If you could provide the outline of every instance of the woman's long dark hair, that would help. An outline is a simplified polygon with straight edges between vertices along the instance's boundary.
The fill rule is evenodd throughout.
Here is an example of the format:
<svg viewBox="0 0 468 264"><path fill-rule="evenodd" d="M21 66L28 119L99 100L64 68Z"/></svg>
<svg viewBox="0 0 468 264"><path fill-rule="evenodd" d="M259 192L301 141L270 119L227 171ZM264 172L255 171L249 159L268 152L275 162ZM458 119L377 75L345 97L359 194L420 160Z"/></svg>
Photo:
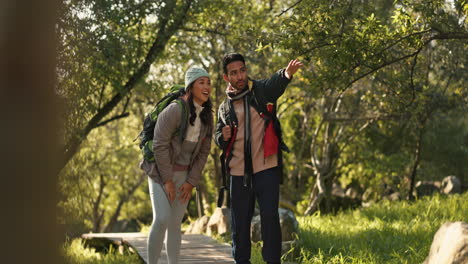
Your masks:
<svg viewBox="0 0 468 264"><path fill-rule="evenodd" d="M212 105L210 98L204 103L201 105L204 107L200 114L200 119L202 123L206 126L211 125ZM193 100L193 93L191 92L193 88L193 83L189 85L188 90L189 91L188 101L190 113L189 123L193 126L197 115L196 116L196 111L195 106Z"/></svg>

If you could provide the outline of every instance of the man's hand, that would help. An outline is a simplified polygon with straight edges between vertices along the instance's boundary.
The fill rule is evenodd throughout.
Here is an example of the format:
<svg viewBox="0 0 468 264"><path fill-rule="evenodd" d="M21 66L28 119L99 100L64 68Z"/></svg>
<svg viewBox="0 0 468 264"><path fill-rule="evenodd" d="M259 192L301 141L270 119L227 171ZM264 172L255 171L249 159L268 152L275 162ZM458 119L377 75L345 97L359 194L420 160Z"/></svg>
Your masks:
<svg viewBox="0 0 468 264"><path fill-rule="evenodd" d="M193 185L187 182L185 182L180 186L178 190L180 193L179 197L178 198L181 203L187 203L190 199L192 193Z"/></svg>
<svg viewBox="0 0 468 264"><path fill-rule="evenodd" d="M303 66L303 63L302 63L296 59L290 61L285 71L285 74L288 79L291 79L294 74L296 73L299 68Z"/></svg>
<svg viewBox="0 0 468 264"><path fill-rule="evenodd" d="M228 141L231 137L231 127L229 126L224 126L222 129L223 140L226 141Z"/></svg>
<svg viewBox="0 0 468 264"><path fill-rule="evenodd" d="M173 181L171 180L169 180L164 183L164 188L165 190L170 203L172 203L174 200L176 196L175 186Z"/></svg>

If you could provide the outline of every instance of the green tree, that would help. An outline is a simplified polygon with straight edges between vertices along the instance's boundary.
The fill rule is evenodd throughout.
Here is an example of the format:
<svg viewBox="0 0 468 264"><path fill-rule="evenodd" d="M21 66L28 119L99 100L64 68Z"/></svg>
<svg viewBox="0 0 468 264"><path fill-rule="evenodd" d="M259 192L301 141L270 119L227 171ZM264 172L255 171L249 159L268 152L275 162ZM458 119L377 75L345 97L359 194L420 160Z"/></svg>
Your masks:
<svg viewBox="0 0 468 264"><path fill-rule="evenodd" d="M146 214L151 211L147 192L146 177L138 167L136 162L140 157L140 151L133 141L133 136L138 128L139 120L135 118L126 118L125 122L117 121L92 131L89 138L83 143L81 149L70 162L61 175L60 186L62 197L60 205L63 212L62 220L70 230L68 230L69 234L73 235L77 232L91 231L96 232L110 232L119 219L133 219L146 220Z"/></svg>
<svg viewBox="0 0 468 264"><path fill-rule="evenodd" d="M160 59L168 41L183 25L192 12L199 12L196 8L197 1L96 1L86 0L84 1L65 1L62 5L60 18L57 27L59 44L58 51L58 78L57 93L62 96L66 111L64 119L65 123L63 161L59 170L63 168L78 150L80 145L92 130L114 120L127 116L126 110L131 98L131 91L137 86L144 81L152 64Z"/></svg>
<svg viewBox="0 0 468 264"><path fill-rule="evenodd" d="M306 63L314 68L303 76L311 81L307 90L310 96L318 96L314 103L314 118L309 118L315 128L311 142L310 161L316 177L309 200L309 204L306 213L310 214L317 210L323 199L329 200L331 184L337 180L337 169L346 164L341 161L341 156L363 130L379 120L393 119L396 112L398 116L405 107L415 102L417 90L414 85L414 74L421 70L417 65L421 52L437 42L437 47L443 47L452 40L463 40L468 38L468 34L465 21L467 7L461 2L455 2L454 8L441 1L396 1L387 13L377 10L378 6L367 2L343 1L298 1L291 15L284 20L280 41L276 41L277 36L271 37L269 41L294 54L303 57ZM392 84L399 83L395 86L376 82L375 78L382 72L394 77ZM398 66L408 70L406 77L398 71ZM395 97L403 103L394 105ZM388 6L387 1L374 1ZM463 41L458 41L456 45L463 45ZM392 99L384 98L385 94Z"/></svg>

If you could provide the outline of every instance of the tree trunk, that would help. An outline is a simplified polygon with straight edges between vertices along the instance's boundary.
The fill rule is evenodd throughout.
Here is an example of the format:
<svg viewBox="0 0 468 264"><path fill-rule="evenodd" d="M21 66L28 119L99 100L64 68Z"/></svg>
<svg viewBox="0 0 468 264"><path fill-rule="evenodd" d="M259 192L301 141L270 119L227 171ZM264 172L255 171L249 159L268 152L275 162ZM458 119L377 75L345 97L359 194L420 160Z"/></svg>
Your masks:
<svg viewBox="0 0 468 264"><path fill-rule="evenodd" d="M203 204L203 199L204 195L202 195L206 189L203 183L200 183L196 190L196 200L198 217L200 218L201 217L205 214Z"/></svg>
<svg viewBox="0 0 468 264"><path fill-rule="evenodd" d="M212 160L213 158L214 170L212 174L214 178L213 180L217 189L222 185L222 181L221 166L219 156L220 154L218 148L216 147L212 153L211 156Z"/></svg>
<svg viewBox="0 0 468 264"><path fill-rule="evenodd" d="M202 201L203 211L205 215L206 213L211 211L211 205L208 198L207 191L206 191L202 193L201 192Z"/></svg>
<svg viewBox="0 0 468 264"><path fill-rule="evenodd" d="M143 183L144 179L142 176L137 183L121 198L114 212L107 225L104 229L104 232L111 232L112 229L116 223L120 214L121 210L123 206L131 197L140 185Z"/></svg>
<svg viewBox="0 0 468 264"><path fill-rule="evenodd" d="M60 121L61 111L54 89L56 82L56 24L60 1L29 1L1 0L0 5L1 20L0 47L0 117L2 125L0 131L0 155L2 174L2 183L0 187L0 197L2 212L1 226L4 238L2 244L2 263L64 263L63 254L63 231L57 222L58 205L58 175L54 173L59 159L59 145L60 137L57 132L62 130Z"/></svg>
<svg viewBox="0 0 468 264"><path fill-rule="evenodd" d="M319 206L323 199L325 194L324 187L323 177L319 174L317 176L316 182L309 198L309 204L304 214L306 215L310 215L319 210Z"/></svg>
<svg viewBox="0 0 468 264"><path fill-rule="evenodd" d="M414 197L415 198L413 194L415 182L416 181L417 171L420 161L420 157L422 145L422 139L424 132L423 133L423 128L420 128L419 131L414 154L414 160L410 173L410 184L409 191L407 197L408 200L414 200Z"/></svg>
<svg viewBox="0 0 468 264"><path fill-rule="evenodd" d="M322 208L324 212L324 213L329 214L327 213L332 213L332 194L331 196L332 187L334 180L334 176L335 174L331 172L330 176L326 178L324 183L325 187L324 203L324 207Z"/></svg>
<svg viewBox="0 0 468 264"><path fill-rule="evenodd" d="M294 180L294 186L297 191L295 192L296 196L296 198L300 196L301 191L299 191L300 186L303 186L304 182L303 181L302 172L303 168L302 163L303 161L306 144L304 143L306 142L308 127L308 123L309 121L307 113L310 111L310 107L308 107L302 111L304 115L303 121L301 123L301 132L302 138L301 140L304 144L301 144L300 148L295 158L295 168L292 174L293 174Z"/></svg>
<svg viewBox="0 0 468 264"><path fill-rule="evenodd" d="M104 175L100 173L100 183L98 196L94 202L93 203L93 232L99 232L104 214L104 210L100 212L99 210L99 206L100 206L103 193L106 184L104 180Z"/></svg>
<svg viewBox="0 0 468 264"><path fill-rule="evenodd" d="M324 131L324 136L322 144L321 157L320 159L317 158L318 154L316 154L316 146L313 145L316 144L316 140L313 140L312 150L311 152L313 156L312 159L313 159L312 163L317 177L313 192L311 193L309 205L306 211L305 210L305 215L310 215L319 209L320 204L324 198L328 199L327 194L327 187L325 181L332 176L335 169L334 165L335 165L338 155L336 149L336 144L331 141L333 127L330 123L326 123ZM319 135L316 131L315 136Z"/></svg>

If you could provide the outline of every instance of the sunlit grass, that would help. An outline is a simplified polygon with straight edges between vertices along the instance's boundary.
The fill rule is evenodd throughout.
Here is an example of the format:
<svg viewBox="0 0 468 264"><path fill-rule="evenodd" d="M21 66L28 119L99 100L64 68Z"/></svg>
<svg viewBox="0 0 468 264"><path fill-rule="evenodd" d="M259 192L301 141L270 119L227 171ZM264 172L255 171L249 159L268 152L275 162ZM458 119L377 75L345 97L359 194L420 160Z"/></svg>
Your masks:
<svg viewBox="0 0 468 264"><path fill-rule="evenodd" d="M391 202L385 201L364 209L342 212L337 215L317 215L298 218L300 228L299 245L291 255L282 257L286 260L304 264L380 264L384 263L395 264L405 264L422 263L427 256L435 233L442 224L446 222L463 221L468 223L468 193L461 195L427 197L412 203L404 201L400 202ZM263 263L261 259L260 246L255 246L253 254L252 263L257 264Z"/></svg>
<svg viewBox="0 0 468 264"><path fill-rule="evenodd" d="M364 209L342 212L336 215L316 215L298 218L300 230L299 239L299 244L293 252L284 257L283 261L287 261L304 264L405 264L422 263L428 254L433 237L438 228L445 222L463 221L468 223L468 193L461 195L427 197L412 203L404 201L400 202L391 202L385 201ZM84 248L82 240L76 239L65 243L63 250L66 263L79 264L87 264L102 263L106 264L141 263L138 256L126 252L123 256L111 248L108 253L99 253L92 249ZM261 243L253 243L251 262L255 264L263 264L261 252ZM219 242L230 243L230 235L215 237ZM143 231L148 231L149 226Z"/></svg>
<svg viewBox="0 0 468 264"><path fill-rule="evenodd" d="M111 248L106 252L103 253L97 252L92 248L85 248L82 239L74 239L65 243L62 250L65 262L63 263L72 264L141 264L142 262L137 255L129 252L122 254L112 248Z"/></svg>

